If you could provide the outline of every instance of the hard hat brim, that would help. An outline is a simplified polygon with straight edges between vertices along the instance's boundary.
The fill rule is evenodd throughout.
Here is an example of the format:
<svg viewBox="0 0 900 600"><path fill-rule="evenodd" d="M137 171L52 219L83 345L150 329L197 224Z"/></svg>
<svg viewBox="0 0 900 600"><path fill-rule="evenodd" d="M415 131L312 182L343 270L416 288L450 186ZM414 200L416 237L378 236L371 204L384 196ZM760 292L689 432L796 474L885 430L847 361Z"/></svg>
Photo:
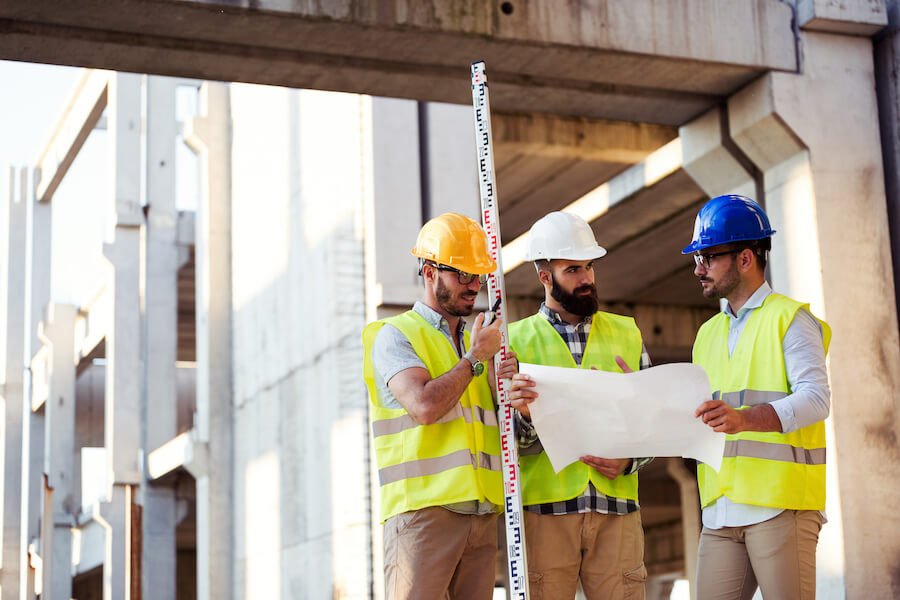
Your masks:
<svg viewBox="0 0 900 600"><path fill-rule="evenodd" d="M536 255L526 255L525 260L530 262L541 260L574 260L578 261L585 260L595 260L601 258L607 254L607 250L598 245L595 248L578 252L574 251L556 252L552 256L539 253Z"/></svg>

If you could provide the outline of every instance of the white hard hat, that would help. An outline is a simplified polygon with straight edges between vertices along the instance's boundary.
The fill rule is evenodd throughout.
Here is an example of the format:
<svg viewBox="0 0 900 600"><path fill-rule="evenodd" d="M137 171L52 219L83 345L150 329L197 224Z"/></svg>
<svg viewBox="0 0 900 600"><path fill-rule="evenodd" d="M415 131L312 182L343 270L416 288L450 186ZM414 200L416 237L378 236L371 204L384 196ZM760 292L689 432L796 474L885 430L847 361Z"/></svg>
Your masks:
<svg viewBox="0 0 900 600"><path fill-rule="evenodd" d="M590 225L582 217L566 212L556 211L548 214L534 223L529 232L528 247L525 260L531 261L557 259L578 260L593 260L604 256L607 252L604 248L598 245Z"/></svg>

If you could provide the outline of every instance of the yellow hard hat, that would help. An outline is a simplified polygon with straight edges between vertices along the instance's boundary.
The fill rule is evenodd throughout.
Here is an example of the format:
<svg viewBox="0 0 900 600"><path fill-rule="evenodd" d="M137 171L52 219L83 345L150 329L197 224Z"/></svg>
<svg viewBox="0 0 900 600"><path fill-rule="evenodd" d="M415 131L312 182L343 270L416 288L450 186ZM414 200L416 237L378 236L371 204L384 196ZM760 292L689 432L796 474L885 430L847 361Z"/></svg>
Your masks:
<svg viewBox="0 0 900 600"><path fill-rule="evenodd" d="M448 266L470 274L482 275L494 272L498 266L489 254L487 248L487 238L482 228L471 218L455 213L445 213L428 221L420 229L415 246L411 251L414 256Z"/></svg>

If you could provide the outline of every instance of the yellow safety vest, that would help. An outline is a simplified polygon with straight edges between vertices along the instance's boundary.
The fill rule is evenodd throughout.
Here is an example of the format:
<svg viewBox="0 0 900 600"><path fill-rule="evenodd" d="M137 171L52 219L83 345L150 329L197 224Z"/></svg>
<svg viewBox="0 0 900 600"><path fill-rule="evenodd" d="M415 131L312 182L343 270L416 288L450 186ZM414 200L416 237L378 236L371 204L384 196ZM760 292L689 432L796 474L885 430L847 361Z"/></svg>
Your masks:
<svg viewBox="0 0 900 600"><path fill-rule="evenodd" d="M378 392L371 356L373 344L378 331L386 324L394 325L409 339L416 353L426 365L432 378L436 378L451 370L460 360L448 339L413 310L400 315L368 324L363 333L364 361L364 378L369 392L375 452L381 488L381 520L406 511L467 501L488 501L501 506L504 501L500 454L500 438L496 411L486 373L472 380L455 406L435 424L421 426L402 408L393 409L384 406ZM466 331L464 341L468 348L469 336Z"/></svg>
<svg viewBox="0 0 900 600"><path fill-rule="evenodd" d="M524 505L533 505L568 500L579 496L591 481L600 492L613 498L638 500L638 474L622 475L611 481L592 468L580 462L573 463L556 474L546 452L539 448L539 452L524 448L520 453ZM639 370L643 339L632 318L598 311L593 315L591 327L580 368L620 372L614 357L621 356L633 370ZM510 346L515 351L520 362L550 366L578 368L566 343L544 316L537 314L509 325ZM602 436L603 432L598 430L597 435Z"/></svg>
<svg viewBox="0 0 900 600"><path fill-rule="evenodd" d="M704 464L697 465L701 504L705 508L723 495L737 503L796 510L825 510L826 442L824 422L820 421L787 434L772 432L744 432L727 436L722 467L718 473ZM693 362L704 367L709 377L713 399L723 400L739 410L784 398L791 393L784 361L783 338L798 310L809 306L773 292L750 316L731 357L728 351L729 317L723 313L717 314L700 328L693 349ZM829 326L820 320L824 335L824 348L827 353L831 335Z"/></svg>

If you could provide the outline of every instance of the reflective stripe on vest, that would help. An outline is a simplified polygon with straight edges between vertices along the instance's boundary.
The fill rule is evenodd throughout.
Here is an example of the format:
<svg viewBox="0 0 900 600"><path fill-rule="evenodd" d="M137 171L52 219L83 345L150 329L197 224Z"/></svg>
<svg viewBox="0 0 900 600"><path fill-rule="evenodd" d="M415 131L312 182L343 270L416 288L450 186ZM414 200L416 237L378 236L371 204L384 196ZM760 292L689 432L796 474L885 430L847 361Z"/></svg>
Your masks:
<svg viewBox="0 0 900 600"><path fill-rule="evenodd" d="M405 335L433 378L439 377L456 366L460 360L449 340L413 310L400 315L369 324L363 332L364 361L363 373L371 400L370 416L373 430L375 455L381 486L381 520L385 521L393 515L430 506L438 506L474 500L490 502L499 506L503 504L499 427L487 375L473 378L454 407L435 423L424 425L418 423L402 408L385 408L380 397L371 357L375 337L382 326L390 323ZM469 337L465 333L464 342L468 347Z"/></svg>
<svg viewBox="0 0 900 600"><path fill-rule="evenodd" d="M734 408L738 408L742 406L754 406L769 403L788 396L788 393L779 391L747 390L740 390L723 394L719 391L714 391L711 397L715 400L721 399Z"/></svg>
<svg viewBox="0 0 900 600"><path fill-rule="evenodd" d="M622 475L611 481L594 469L578 461L556 473L538 440L534 446L520 451L524 506L569 500L582 494L590 481L602 493L610 498L638 500L638 474ZM593 316L590 330L581 365L585 369L596 368L603 371L622 372L614 360L617 355L622 356L633 370L639 370L642 341L640 332L631 318L597 311ZM520 362L550 366L578 368L566 343L555 329L543 315L537 314L509 325L510 346Z"/></svg>
<svg viewBox="0 0 900 600"><path fill-rule="evenodd" d="M826 465L826 448L808 449L796 447L789 444L777 444L744 439L732 439L726 441L723 457L747 457L809 465Z"/></svg>
<svg viewBox="0 0 900 600"><path fill-rule="evenodd" d="M501 466L500 458L483 453L478 453L478 459L467 450L462 450L440 457L416 460L386 467L379 470L379 478L381 486L408 478L435 475L459 467L475 467L492 470L500 470Z"/></svg>
<svg viewBox="0 0 900 600"><path fill-rule="evenodd" d="M408 413L395 417L374 421L372 425L374 437L394 434L420 426ZM479 406L461 408L462 416L466 423L479 422L487 426L498 427L497 413L493 410L487 411ZM436 421L436 423L448 423L460 417L460 415L451 411L446 414Z"/></svg>
<svg viewBox="0 0 900 600"><path fill-rule="evenodd" d="M766 432L746 432L727 436L722 467L718 473L703 463L698 465L698 479L702 507L707 507L722 495L738 503L798 510L825 510L825 467L826 459L824 422L818 422L790 433ZM694 348L694 362L704 367L709 377L714 399L720 399L739 410L777 401L791 394L783 354L783 338L797 311L809 307L774 292L750 315L732 355L728 350L729 318L721 312L701 326ZM821 321L826 353L830 340L830 327Z"/></svg>

